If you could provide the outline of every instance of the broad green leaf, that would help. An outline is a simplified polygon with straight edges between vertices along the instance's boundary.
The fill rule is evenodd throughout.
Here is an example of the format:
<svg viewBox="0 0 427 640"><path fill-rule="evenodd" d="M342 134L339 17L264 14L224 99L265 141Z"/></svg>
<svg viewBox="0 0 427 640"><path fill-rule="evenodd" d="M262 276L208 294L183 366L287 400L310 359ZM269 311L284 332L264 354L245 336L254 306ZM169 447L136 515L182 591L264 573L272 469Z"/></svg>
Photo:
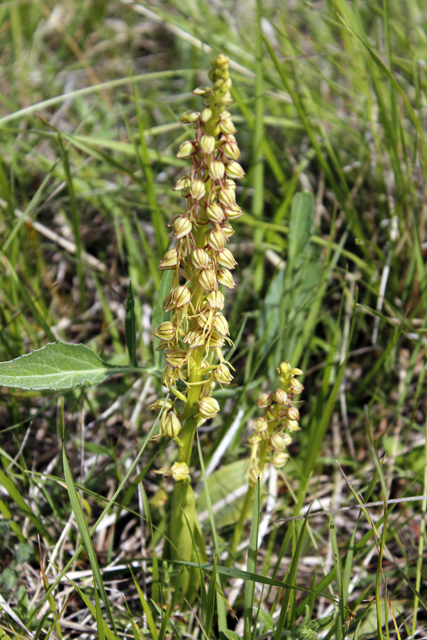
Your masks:
<svg viewBox="0 0 427 640"><path fill-rule="evenodd" d="M289 240L288 257L289 263L295 266L295 261L304 250L306 246L310 241L313 212L313 195L307 190L296 194L293 199L291 211L289 230Z"/></svg>
<svg viewBox="0 0 427 640"><path fill-rule="evenodd" d="M0 363L0 386L3 386L28 390L45 390L58 391L71 389L77 385L91 385L98 384L104 381L106 377L117 370L106 363L91 349L82 344L69 344L59 342L50 343L39 349L13 360Z"/></svg>

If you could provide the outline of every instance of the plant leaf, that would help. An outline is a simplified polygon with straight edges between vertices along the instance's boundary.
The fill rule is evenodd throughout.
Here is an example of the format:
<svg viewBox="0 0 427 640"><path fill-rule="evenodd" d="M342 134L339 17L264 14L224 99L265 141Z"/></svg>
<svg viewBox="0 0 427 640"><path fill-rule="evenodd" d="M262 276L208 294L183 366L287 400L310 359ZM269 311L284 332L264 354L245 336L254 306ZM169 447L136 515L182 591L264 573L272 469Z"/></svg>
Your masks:
<svg viewBox="0 0 427 640"><path fill-rule="evenodd" d="M165 313L163 310L163 301L170 292L172 288L173 271L167 270L163 272L153 309L152 324L154 330L163 322L170 318L170 313ZM158 370L163 371L164 367L164 358L165 356L163 351L156 351L156 349L159 344L160 340L153 335L154 365Z"/></svg>
<svg viewBox="0 0 427 640"><path fill-rule="evenodd" d="M289 264L295 265L295 260L304 250L306 245L310 242L313 210L313 195L306 190L295 195L292 202L289 230L289 243L288 258Z"/></svg>
<svg viewBox="0 0 427 640"><path fill-rule="evenodd" d="M125 321L125 336L127 349L129 354L130 362L132 366L137 366L137 342L136 327L135 304L132 282L129 281L128 295L126 300Z"/></svg>
<svg viewBox="0 0 427 640"><path fill-rule="evenodd" d="M82 344L70 344L58 342L50 343L39 349L10 361L0 363L0 386L3 386L28 390L45 390L58 391L71 389L77 385L92 385L102 383L107 376L116 371L116 368L105 363L94 351Z"/></svg>

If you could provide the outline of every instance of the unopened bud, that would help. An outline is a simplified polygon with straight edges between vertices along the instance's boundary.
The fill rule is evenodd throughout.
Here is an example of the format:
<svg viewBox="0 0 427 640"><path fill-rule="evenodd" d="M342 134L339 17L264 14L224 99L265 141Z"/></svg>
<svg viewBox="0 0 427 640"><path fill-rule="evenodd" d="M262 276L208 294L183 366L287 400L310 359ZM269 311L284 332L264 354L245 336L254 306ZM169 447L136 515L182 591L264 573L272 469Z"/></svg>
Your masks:
<svg viewBox="0 0 427 640"><path fill-rule="evenodd" d="M277 403L282 406L286 406L287 400L288 400L288 396L286 392L281 389L277 389L274 394L274 398Z"/></svg>
<svg viewBox="0 0 427 640"><path fill-rule="evenodd" d="M213 250L217 252L221 251L224 247L226 241L226 237L221 228L215 228L207 234L207 238L206 239L207 243Z"/></svg>
<svg viewBox="0 0 427 640"><path fill-rule="evenodd" d="M191 296L191 292L189 288L185 285L181 285L172 291L171 301L175 308L180 308L184 306L190 302Z"/></svg>
<svg viewBox="0 0 427 640"><path fill-rule="evenodd" d="M259 417L261 418L257 418L254 422L253 429L258 432L263 432L267 430L268 426L268 422L266 418L264 417Z"/></svg>
<svg viewBox="0 0 427 640"><path fill-rule="evenodd" d="M230 158L236 161L240 158L240 151L236 141L235 142L234 136L229 136L226 141L221 147L222 151Z"/></svg>
<svg viewBox="0 0 427 640"><path fill-rule="evenodd" d="M234 124L231 119L232 118L226 118L228 119L220 120L219 125L220 131L225 135L231 135L235 134L237 130Z"/></svg>
<svg viewBox="0 0 427 640"><path fill-rule="evenodd" d="M173 232L177 239L183 238L191 233L192 229L192 223L189 218L183 217L178 217L174 224L174 232Z"/></svg>
<svg viewBox="0 0 427 640"><path fill-rule="evenodd" d="M173 186L173 191L180 191L189 187L190 183L191 182L189 177L184 175L179 177L174 187Z"/></svg>
<svg viewBox="0 0 427 640"><path fill-rule="evenodd" d="M209 264L210 258L208 253L204 249L200 248L196 248L192 254L191 259L193 266L197 269L205 269Z"/></svg>
<svg viewBox="0 0 427 640"><path fill-rule="evenodd" d="M178 265L179 257L178 253L176 249L171 249L166 252L163 257L161 261L160 260L159 270L165 270L174 269Z"/></svg>
<svg viewBox="0 0 427 640"><path fill-rule="evenodd" d="M224 176L225 171L225 167L223 163L218 160L214 160L210 163L208 172L210 177L214 180L221 180Z"/></svg>
<svg viewBox="0 0 427 640"><path fill-rule="evenodd" d="M279 434L275 434L271 436L270 441L272 448L276 451L283 451L285 448L285 443L283 437Z"/></svg>
<svg viewBox="0 0 427 640"><path fill-rule="evenodd" d="M216 330L223 336L225 336L229 334L229 330L228 323L225 317L221 314L217 314L214 318L213 325Z"/></svg>
<svg viewBox="0 0 427 640"><path fill-rule="evenodd" d="M182 143L181 144L176 155L177 158L185 159L189 159L198 151L194 142L189 140L187 140Z"/></svg>
<svg viewBox="0 0 427 640"><path fill-rule="evenodd" d="M285 465L289 458L289 457L288 453L275 451L275 453L273 459L273 464L275 468L281 468Z"/></svg>
<svg viewBox="0 0 427 640"><path fill-rule="evenodd" d="M178 436L181 429L181 424L179 418L172 412L167 413L163 413L162 420L162 430L163 434L171 438L179 437Z"/></svg>
<svg viewBox="0 0 427 640"><path fill-rule="evenodd" d="M175 369L176 368L182 368L186 364L187 360L187 352L182 349L170 349L166 354L165 359L168 365Z"/></svg>
<svg viewBox="0 0 427 640"><path fill-rule="evenodd" d="M199 275L199 282L202 287L207 291L212 291L218 288L218 284L216 274L214 269L203 269Z"/></svg>
<svg viewBox="0 0 427 640"><path fill-rule="evenodd" d="M200 113L194 110L189 110L185 112L184 112L179 119L181 123L187 124L188 123L194 123L198 121L200 117Z"/></svg>
<svg viewBox="0 0 427 640"><path fill-rule="evenodd" d="M206 206L206 215L209 220L213 222L219 223L223 222L224 218L224 212L221 206L214 202Z"/></svg>
<svg viewBox="0 0 427 640"><path fill-rule="evenodd" d="M293 378L289 381L289 382L292 392L293 395L298 395L304 390L304 386L297 379Z"/></svg>
<svg viewBox="0 0 427 640"><path fill-rule="evenodd" d="M301 369L297 368L292 368L291 370L291 374L294 376L303 375L303 371Z"/></svg>
<svg viewBox="0 0 427 640"><path fill-rule="evenodd" d="M192 93L195 95L204 97L205 96L210 93L211 90L210 87L199 87L195 89L194 89Z"/></svg>
<svg viewBox="0 0 427 640"><path fill-rule="evenodd" d="M219 264L229 269L234 269L237 263L232 253L226 248L224 248L224 249L217 253L216 257Z"/></svg>
<svg viewBox="0 0 427 640"><path fill-rule="evenodd" d="M279 376L283 376L285 377L289 376L289 375L291 371L291 366L289 362L281 362L280 366L276 369L276 371Z"/></svg>
<svg viewBox="0 0 427 640"><path fill-rule="evenodd" d="M288 420L286 421L286 425L290 431L299 431L301 430L299 426L298 421L294 420Z"/></svg>
<svg viewBox="0 0 427 640"><path fill-rule="evenodd" d="M289 446L292 442L292 437L287 433L283 433L281 434L286 446Z"/></svg>
<svg viewBox="0 0 427 640"><path fill-rule="evenodd" d="M233 228L229 222L227 221L221 225L221 228L224 234L227 239L231 237L235 232Z"/></svg>
<svg viewBox="0 0 427 640"><path fill-rule="evenodd" d="M230 372L228 368L225 364L221 363L215 368L213 375L214 380L220 384L226 385L230 384L233 379L233 377Z"/></svg>
<svg viewBox="0 0 427 640"><path fill-rule="evenodd" d="M204 124L208 122L212 117L213 114L211 109L207 107L202 110L200 118L201 120Z"/></svg>
<svg viewBox="0 0 427 640"><path fill-rule="evenodd" d="M203 345L205 343L206 337L202 329L200 328L196 328L186 333L183 339L183 342L188 344L190 348L196 348Z"/></svg>
<svg viewBox="0 0 427 640"><path fill-rule="evenodd" d="M235 204L235 205L226 208L225 213L227 219L232 220L238 219L244 215L244 213L242 209L239 205Z"/></svg>
<svg viewBox="0 0 427 640"><path fill-rule="evenodd" d="M220 311L224 309L225 300L224 296L222 292L217 290L218 291L212 291L206 298L207 301L209 305L212 309L220 310Z"/></svg>
<svg viewBox="0 0 427 640"><path fill-rule="evenodd" d="M219 269L217 272L217 279L218 283L230 289L232 289L236 286L232 276L230 272L226 269Z"/></svg>
<svg viewBox="0 0 427 640"><path fill-rule="evenodd" d="M218 195L218 199L227 207L231 207L235 205L235 194L233 190L229 188L224 188L224 187L219 190Z"/></svg>
<svg viewBox="0 0 427 640"><path fill-rule="evenodd" d="M272 403L273 397L271 393L261 393L258 397L257 402L257 406L260 408L265 408L269 406Z"/></svg>
<svg viewBox="0 0 427 640"><path fill-rule="evenodd" d="M288 419L293 420L299 420L300 416L300 414L297 408L293 406L287 410L287 415Z"/></svg>
<svg viewBox="0 0 427 640"><path fill-rule="evenodd" d="M218 348L222 348L225 344L224 336L220 334L217 330L213 330L209 338L209 348L214 349Z"/></svg>
<svg viewBox="0 0 427 640"><path fill-rule="evenodd" d="M173 340L176 336L177 330L175 326L172 322L166 321L161 324L154 332L154 336L155 336L161 340L168 341Z"/></svg>
<svg viewBox="0 0 427 640"><path fill-rule="evenodd" d="M231 160L225 166L225 171L227 175L228 176L232 178L238 179L242 179L245 175L245 173L243 169L240 164L235 161Z"/></svg>
<svg viewBox="0 0 427 640"><path fill-rule="evenodd" d="M148 408L153 411L158 411L162 409L164 406L164 412L171 410L173 406L173 402L168 398L162 398L164 399L159 399L152 403Z"/></svg>
<svg viewBox="0 0 427 640"><path fill-rule="evenodd" d="M251 484L256 485L259 479L260 481L262 477L262 470L258 467L252 467L250 471L249 472L249 479L251 483Z"/></svg>
<svg viewBox="0 0 427 640"><path fill-rule="evenodd" d="M215 150L215 140L214 136L209 135L205 134L201 138L199 143L201 152L205 155L211 155Z"/></svg>
<svg viewBox="0 0 427 640"><path fill-rule="evenodd" d="M172 478L176 481L181 481L189 479L190 475L189 468L185 462L175 462L171 468L171 472Z"/></svg>
<svg viewBox="0 0 427 640"><path fill-rule="evenodd" d="M200 200L205 195L206 191L205 183L201 180L197 179L199 180L194 180L191 184L190 190L192 197L196 200Z"/></svg>
<svg viewBox="0 0 427 640"><path fill-rule="evenodd" d="M211 397L207 397L202 399L199 403L199 414L204 418L208 419L212 418L216 416L220 409L219 404L217 400Z"/></svg>
<svg viewBox="0 0 427 640"><path fill-rule="evenodd" d="M248 439L248 443L251 445L253 445L261 443L263 440L264 439L261 433L255 432L250 435Z"/></svg>

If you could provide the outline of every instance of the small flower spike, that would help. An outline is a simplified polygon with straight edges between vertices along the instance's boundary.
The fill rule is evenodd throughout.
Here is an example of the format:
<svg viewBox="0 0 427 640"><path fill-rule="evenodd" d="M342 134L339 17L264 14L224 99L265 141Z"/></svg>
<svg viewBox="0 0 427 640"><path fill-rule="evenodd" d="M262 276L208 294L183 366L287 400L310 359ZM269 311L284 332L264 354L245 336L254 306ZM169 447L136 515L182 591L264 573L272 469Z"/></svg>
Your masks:
<svg viewBox="0 0 427 640"><path fill-rule="evenodd" d="M265 462L269 461L278 469L282 468L289 458L286 448L292 443L292 437L286 431L300 431L298 422L300 415L299 411L293 404L294 396L300 394L304 388L295 376L304 374L300 369L294 368L287 362L282 362L276 370L282 385L272 393L261 393L257 400L258 407L264 410L264 416L256 419L253 426L253 431L248 441L251 448L249 467L249 479L252 484L256 483Z"/></svg>

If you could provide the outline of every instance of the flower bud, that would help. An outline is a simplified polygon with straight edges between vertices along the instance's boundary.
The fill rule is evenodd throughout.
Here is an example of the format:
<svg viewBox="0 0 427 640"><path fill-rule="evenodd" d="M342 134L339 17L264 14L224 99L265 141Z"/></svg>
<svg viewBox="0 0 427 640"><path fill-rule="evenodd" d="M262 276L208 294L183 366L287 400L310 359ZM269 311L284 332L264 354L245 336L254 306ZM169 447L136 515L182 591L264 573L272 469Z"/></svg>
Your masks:
<svg viewBox="0 0 427 640"><path fill-rule="evenodd" d="M164 312L168 312L172 310L174 308L174 304L172 301L172 292L168 293L165 298L162 306Z"/></svg>
<svg viewBox="0 0 427 640"><path fill-rule="evenodd" d="M272 403L273 397L271 393L261 393L258 398L257 401L257 406L260 408L265 408L267 407Z"/></svg>
<svg viewBox="0 0 427 640"><path fill-rule="evenodd" d="M233 289L236 285L230 272L226 269L219 269L217 272L217 279L218 283L230 289Z"/></svg>
<svg viewBox="0 0 427 640"><path fill-rule="evenodd" d="M189 288L185 285L181 285L173 290L171 297L171 302L174 306L171 308L180 308L184 306L190 302L191 296L191 292Z"/></svg>
<svg viewBox="0 0 427 640"><path fill-rule="evenodd" d="M206 123L211 119L213 114L211 109L207 107L203 109L200 116L201 122Z"/></svg>
<svg viewBox="0 0 427 640"><path fill-rule="evenodd" d="M212 418L216 416L220 409L219 404L217 400L211 397L207 397L200 400L199 405L199 413L201 417L208 419Z"/></svg>
<svg viewBox="0 0 427 640"><path fill-rule="evenodd" d="M208 219L212 222L220 223L224 221L224 212L221 206L215 202L211 202L206 208L206 215Z"/></svg>
<svg viewBox="0 0 427 640"><path fill-rule="evenodd" d="M223 336L229 335L229 330L228 323L225 317L221 314L217 314L214 318L213 325L216 330Z"/></svg>
<svg viewBox="0 0 427 640"><path fill-rule="evenodd" d="M232 178L238 179L242 179L245 175L245 173L243 169L240 164L232 160L225 165L225 169L226 175Z"/></svg>
<svg viewBox="0 0 427 640"><path fill-rule="evenodd" d="M289 458L288 454L284 452L275 451L273 460L273 464L275 468L281 468L285 465Z"/></svg>
<svg viewBox="0 0 427 640"><path fill-rule="evenodd" d="M196 316L196 321L199 326L203 329L207 328L209 330L211 329L212 323L212 313L209 312L209 309L203 308L201 312Z"/></svg>
<svg viewBox="0 0 427 640"><path fill-rule="evenodd" d="M291 391L292 395L298 395L304 390L304 386L297 379L293 378L289 381L290 388L291 386Z"/></svg>
<svg viewBox="0 0 427 640"><path fill-rule="evenodd" d="M171 349L166 353L165 362L173 368L182 368L186 364L187 360L187 352L182 349Z"/></svg>
<svg viewBox="0 0 427 640"><path fill-rule="evenodd" d="M253 429L257 432L263 432L267 430L268 426L268 422L266 418L264 417L259 417L261 418L257 418L254 422Z"/></svg>
<svg viewBox="0 0 427 640"><path fill-rule="evenodd" d="M301 369L297 368L292 368L291 370L291 374L294 376L303 375L303 371Z"/></svg>
<svg viewBox="0 0 427 640"><path fill-rule="evenodd" d="M250 435L248 439L248 443L251 445L253 445L261 443L263 440L264 439L261 433L255 432Z"/></svg>
<svg viewBox="0 0 427 640"><path fill-rule="evenodd" d="M287 433L283 433L281 434L286 446L289 446L292 442L292 437Z"/></svg>
<svg viewBox="0 0 427 640"><path fill-rule="evenodd" d="M204 269L208 266L210 261L210 257L208 253L204 249L200 248L196 248L193 253L191 257L191 261L193 265L196 269Z"/></svg>
<svg viewBox="0 0 427 640"><path fill-rule="evenodd" d="M235 134L237 130L234 124L231 119L231 117L230 117L223 120L221 119L219 123L219 128L221 132L225 135L231 135Z"/></svg>
<svg viewBox="0 0 427 640"><path fill-rule="evenodd" d="M222 249L224 250L219 251L216 255L217 260L219 264L230 269L234 269L237 263L232 253L226 248Z"/></svg>
<svg viewBox="0 0 427 640"><path fill-rule="evenodd" d="M177 158L186 159L190 159L192 155L193 155L197 152L197 148L195 142L193 141L187 140L182 143L181 144L176 155Z"/></svg>
<svg viewBox="0 0 427 640"><path fill-rule="evenodd" d="M229 91L227 91L224 95L217 99L217 105L219 105L228 106L234 102L234 101ZM230 79L224 83L224 87L229 86L230 88L231 84L231 79Z"/></svg>
<svg viewBox="0 0 427 640"><path fill-rule="evenodd" d="M286 406L287 400L288 400L288 396L286 392L281 389L277 389L274 394L274 398L277 403L282 406Z"/></svg>
<svg viewBox="0 0 427 640"><path fill-rule="evenodd" d="M185 462L175 462L171 468L171 472L172 478L176 481L181 481L189 479L190 475L189 468Z"/></svg>
<svg viewBox="0 0 427 640"><path fill-rule="evenodd" d="M227 219L232 220L238 219L244 215L243 211L239 205L235 204L235 205L226 208L225 213Z"/></svg>
<svg viewBox="0 0 427 640"><path fill-rule="evenodd" d="M181 123L187 124L188 123L194 123L198 121L200 117L200 113L194 110L189 110L185 112L184 112L179 119Z"/></svg>
<svg viewBox="0 0 427 640"><path fill-rule="evenodd" d="M230 372L228 368L225 364L221 363L216 368L213 373L213 377L215 381L222 385L226 385L230 384L233 379L233 377Z"/></svg>
<svg viewBox="0 0 427 640"><path fill-rule="evenodd" d="M249 472L249 479L252 484L256 485L259 479L260 481L262 477L262 471L257 465L256 467L252 467L250 471Z"/></svg>
<svg viewBox="0 0 427 640"><path fill-rule="evenodd" d="M300 414L297 408L293 406L287 410L287 416L289 420L294 420L298 421L300 417Z"/></svg>
<svg viewBox="0 0 427 640"><path fill-rule="evenodd" d="M224 296L222 292L217 290L218 291L212 291L206 298L207 301L209 305L212 309L223 310L225 302L225 300Z"/></svg>
<svg viewBox="0 0 427 640"><path fill-rule="evenodd" d="M195 95L205 97L203 96L209 95L209 94L211 91L210 87L199 87L195 89L194 89L192 93Z"/></svg>
<svg viewBox="0 0 427 640"><path fill-rule="evenodd" d="M169 342L164 340L160 340L160 341L157 347L156 346L156 351L161 351L169 347Z"/></svg>
<svg viewBox="0 0 427 640"><path fill-rule="evenodd" d="M172 322L166 321L161 324L154 332L154 336L155 336L161 340L168 341L175 339L177 330L175 326Z"/></svg>
<svg viewBox="0 0 427 640"><path fill-rule="evenodd" d="M231 207L235 205L235 194L233 190L229 188L221 187L221 188L218 193L218 198L222 204L223 204L227 207Z"/></svg>
<svg viewBox="0 0 427 640"><path fill-rule="evenodd" d="M171 438L179 437L178 436L181 429L181 424L179 418L172 412L165 413L165 411L162 416L162 433L167 436Z"/></svg>
<svg viewBox="0 0 427 640"><path fill-rule="evenodd" d="M221 228L216 228L209 232L206 239L208 245L215 251L221 251L224 247L226 241L226 237Z"/></svg>
<svg viewBox="0 0 427 640"><path fill-rule="evenodd" d="M200 145L200 151L205 155L211 155L215 150L215 140L214 136L208 135L206 134L201 137L199 145Z"/></svg>
<svg viewBox="0 0 427 640"><path fill-rule="evenodd" d="M203 269L199 275L199 283L205 290L209 292L217 289L218 285L216 274L214 269Z"/></svg>
<svg viewBox="0 0 427 640"><path fill-rule="evenodd" d="M185 175L178 177L176 184L173 188L173 191L180 191L189 187L191 182L189 177Z"/></svg>
<svg viewBox="0 0 427 640"><path fill-rule="evenodd" d="M164 413L171 410L173 407L173 403L171 399L167 398L168 399L164 398L162 399L158 399L148 407L150 410L154 411L158 411L162 409L164 406Z"/></svg>
<svg viewBox="0 0 427 640"><path fill-rule="evenodd" d="M224 234L227 239L231 237L235 232L233 228L229 222L227 221L221 225L222 230Z"/></svg>
<svg viewBox="0 0 427 640"><path fill-rule="evenodd" d="M223 153L230 158L236 161L240 158L240 151L236 141L235 142L234 136L228 136L225 143L221 147Z"/></svg>
<svg viewBox="0 0 427 640"><path fill-rule="evenodd" d="M216 348L221 348L225 345L225 341L223 336L217 331L213 330L209 338L209 348L213 349Z"/></svg>
<svg viewBox="0 0 427 640"><path fill-rule="evenodd" d="M281 362L280 366L276 369L277 374L280 376L288 377L291 371L291 366L289 362Z"/></svg>
<svg viewBox="0 0 427 640"><path fill-rule="evenodd" d="M301 429L299 426L298 421L294 420L287 420L286 423L287 428L292 431L300 431Z"/></svg>
<svg viewBox="0 0 427 640"><path fill-rule="evenodd" d="M275 434L271 436L270 441L272 448L276 451L283 451L285 448L285 443L283 437L279 434Z"/></svg>
<svg viewBox="0 0 427 640"><path fill-rule="evenodd" d="M202 199L206 192L206 189L205 184L202 180L198 179L194 180L191 184L190 191L192 196L195 200L199 200Z"/></svg>
<svg viewBox="0 0 427 640"><path fill-rule="evenodd" d="M196 328L186 333L183 339L183 342L188 344L190 348L196 348L203 345L206 340L206 336L201 328Z"/></svg>
<svg viewBox="0 0 427 640"><path fill-rule="evenodd" d="M189 218L183 216L176 219L174 226L174 232L173 232L177 239L183 238L191 233L192 229L192 223Z"/></svg>
<svg viewBox="0 0 427 640"><path fill-rule="evenodd" d="M223 163L218 160L214 160L210 163L208 171L210 177L214 180L221 180L224 176L225 171L225 167Z"/></svg>
<svg viewBox="0 0 427 640"><path fill-rule="evenodd" d="M166 252L163 257L161 261L160 260L159 270L165 270L174 269L178 265L179 257L178 253L176 249L171 249Z"/></svg>

